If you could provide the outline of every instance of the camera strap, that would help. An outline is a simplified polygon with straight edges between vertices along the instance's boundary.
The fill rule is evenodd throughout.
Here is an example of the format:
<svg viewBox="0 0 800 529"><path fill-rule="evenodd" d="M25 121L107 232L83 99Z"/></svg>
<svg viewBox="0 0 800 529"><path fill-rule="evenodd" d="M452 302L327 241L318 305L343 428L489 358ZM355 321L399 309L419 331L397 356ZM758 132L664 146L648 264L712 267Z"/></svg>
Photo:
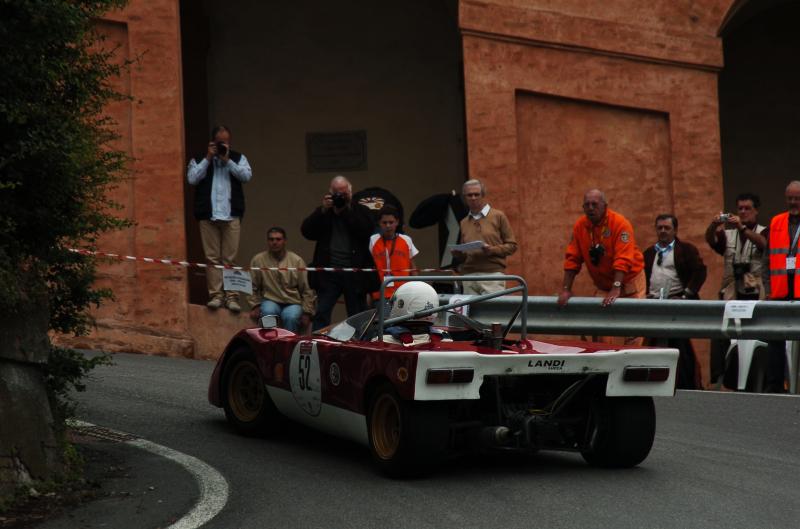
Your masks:
<svg viewBox="0 0 800 529"><path fill-rule="evenodd" d="M737 229L736 234L736 243L734 251L734 263L742 263L746 262L748 263L752 262L753 254L755 250L755 245L748 239L741 236L741 233ZM745 248L749 243L748 260L744 262L743 257L745 253ZM738 245L741 240L741 246Z"/></svg>

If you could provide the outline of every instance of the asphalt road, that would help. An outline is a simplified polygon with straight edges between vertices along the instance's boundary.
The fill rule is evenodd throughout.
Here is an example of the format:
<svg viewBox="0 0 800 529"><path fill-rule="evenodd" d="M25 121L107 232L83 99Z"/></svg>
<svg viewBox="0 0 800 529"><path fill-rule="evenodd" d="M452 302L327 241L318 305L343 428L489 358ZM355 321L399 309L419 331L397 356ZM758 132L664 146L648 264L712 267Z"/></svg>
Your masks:
<svg viewBox="0 0 800 529"><path fill-rule="evenodd" d="M641 466L626 471L589 468L578 454L544 453L529 457L473 457L451 461L428 478L403 481L388 480L374 471L366 448L295 426L272 440L237 437L226 425L223 412L207 403L206 389L214 363L181 359L115 354L115 366L99 368L89 382L87 392L79 395L79 419L134 434L200 459L223 473L230 485L230 498L224 509L204 527L215 528L491 528L734 528L794 528L800 524L800 397L703 392L681 392L673 399L657 399L657 435L653 451Z"/></svg>

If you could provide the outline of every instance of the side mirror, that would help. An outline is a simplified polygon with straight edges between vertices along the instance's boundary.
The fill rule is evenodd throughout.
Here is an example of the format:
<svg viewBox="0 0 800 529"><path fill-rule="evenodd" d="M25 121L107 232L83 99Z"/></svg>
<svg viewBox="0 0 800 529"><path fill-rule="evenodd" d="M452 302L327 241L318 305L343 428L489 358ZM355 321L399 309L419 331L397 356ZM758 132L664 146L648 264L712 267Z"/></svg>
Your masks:
<svg viewBox="0 0 800 529"><path fill-rule="evenodd" d="M261 328L268 329L272 329L278 326L277 315L265 315L260 317L260 324Z"/></svg>

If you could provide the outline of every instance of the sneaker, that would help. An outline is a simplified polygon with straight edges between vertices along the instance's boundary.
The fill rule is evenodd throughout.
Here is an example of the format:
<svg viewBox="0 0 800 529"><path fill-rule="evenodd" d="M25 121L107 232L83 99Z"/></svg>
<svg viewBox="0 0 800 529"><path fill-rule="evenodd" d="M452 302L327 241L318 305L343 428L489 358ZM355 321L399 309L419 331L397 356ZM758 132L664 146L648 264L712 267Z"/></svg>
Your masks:
<svg viewBox="0 0 800 529"><path fill-rule="evenodd" d="M222 306L223 302L222 298L216 297L211 299L211 300L207 302L207 307L214 310L218 309Z"/></svg>
<svg viewBox="0 0 800 529"><path fill-rule="evenodd" d="M231 299L226 302L226 306L231 312L238 313L241 311L241 307L237 301Z"/></svg>

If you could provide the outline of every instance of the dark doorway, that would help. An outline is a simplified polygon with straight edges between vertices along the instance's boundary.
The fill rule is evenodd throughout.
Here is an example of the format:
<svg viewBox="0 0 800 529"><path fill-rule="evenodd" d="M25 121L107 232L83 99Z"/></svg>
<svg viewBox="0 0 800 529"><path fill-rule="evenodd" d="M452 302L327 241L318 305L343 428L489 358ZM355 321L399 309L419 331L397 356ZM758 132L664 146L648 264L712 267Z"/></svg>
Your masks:
<svg viewBox="0 0 800 529"><path fill-rule="evenodd" d="M253 0L226 4L212 1L182 0L181 9L186 152L191 156L203 151L211 124L220 121L232 127L232 145L247 156L253 169L253 180L244 186L247 204L237 264L247 265L254 254L264 249L266 228L276 225L286 228L289 248L309 261L314 244L302 238L298 226L317 205L336 171L318 170L308 159L307 137L340 137L355 130L364 141L364 164L342 173L352 180L354 191L373 186L385 187L399 198L408 214L429 195L459 189L466 176L466 158L462 51L457 0L409 0L391 3L361 0L277 2ZM408 230L421 253L417 265L425 267L439 264L436 229ZM196 222L192 216L193 189L186 186L188 259L203 260ZM190 269L190 303L204 303L206 295L203 270Z"/></svg>
<svg viewBox="0 0 800 529"><path fill-rule="evenodd" d="M788 181L800 179L800 67L800 32L796 29L800 16L800 2L785 0L751 0L740 8L726 24L723 31L725 66L719 78L719 97L725 206L728 211L734 207L735 196L742 192L751 191L761 196L760 223L767 224L771 216L785 209L783 191Z"/></svg>

